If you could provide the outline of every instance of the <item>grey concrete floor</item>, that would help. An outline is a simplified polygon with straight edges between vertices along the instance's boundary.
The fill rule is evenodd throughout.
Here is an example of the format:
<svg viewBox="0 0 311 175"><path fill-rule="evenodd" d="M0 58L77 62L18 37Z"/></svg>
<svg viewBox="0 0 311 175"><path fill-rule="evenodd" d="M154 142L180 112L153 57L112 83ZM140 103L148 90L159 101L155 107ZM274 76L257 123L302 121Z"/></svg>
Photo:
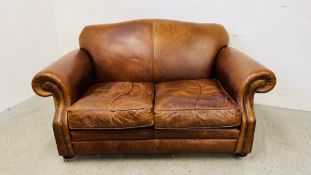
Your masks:
<svg viewBox="0 0 311 175"><path fill-rule="evenodd" d="M98 157L91 157L79 156L75 158L70 162L63 162L63 158L58 156L52 128L53 113L54 111L52 98L46 98L34 97L9 110L0 113L0 174L18 175L25 174L35 175L36 174L64 174L68 175L73 174L159 174L225 174L235 174L244 175L256 174L260 175L267 174L311 174L311 113L300 111L283 109L264 106L255 105L257 120L257 125L253 152L244 158L238 158L229 154L214 153L212 154L171 154L149 155L105 155Z"/></svg>

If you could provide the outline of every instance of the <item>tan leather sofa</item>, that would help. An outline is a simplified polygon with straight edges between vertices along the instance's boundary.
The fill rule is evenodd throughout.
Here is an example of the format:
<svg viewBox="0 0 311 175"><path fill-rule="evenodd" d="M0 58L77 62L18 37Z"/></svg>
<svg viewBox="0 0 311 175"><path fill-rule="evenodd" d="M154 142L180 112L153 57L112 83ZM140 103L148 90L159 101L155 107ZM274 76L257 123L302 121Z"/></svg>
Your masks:
<svg viewBox="0 0 311 175"><path fill-rule="evenodd" d="M71 158L76 155L113 153L189 153L212 152L229 152L244 156L251 152L253 141L256 120L253 107L253 99L255 92L262 93L270 91L275 85L276 81L275 75L268 69L246 55L232 48L228 47L229 37L223 26L216 24L193 23L168 20L137 20L120 23L88 26L84 28L79 38L80 48L71 52L58 60L37 74L32 81L33 90L40 96L53 96L55 101L55 112L53 127L59 154L67 159Z"/></svg>

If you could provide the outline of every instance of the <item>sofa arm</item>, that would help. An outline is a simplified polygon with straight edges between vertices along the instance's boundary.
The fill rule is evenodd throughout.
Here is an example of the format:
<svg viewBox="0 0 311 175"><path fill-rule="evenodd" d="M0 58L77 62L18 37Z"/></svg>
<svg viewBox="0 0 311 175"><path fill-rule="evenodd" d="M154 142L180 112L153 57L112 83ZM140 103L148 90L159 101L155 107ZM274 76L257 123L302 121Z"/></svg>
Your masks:
<svg viewBox="0 0 311 175"><path fill-rule="evenodd" d="M33 77L32 84L33 91L37 94L44 97L54 95L57 101L63 100L66 105L70 105L76 101L84 92L93 81L93 68L91 60L88 54L83 50L79 49L71 52L59 59Z"/></svg>
<svg viewBox="0 0 311 175"><path fill-rule="evenodd" d="M228 47L224 47L220 52L217 57L215 67L215 71L216 77L228 92L239 104L242 103L244 98L248 91L252 90L259 93L264 93L272 90L276 83L276 78L273 72L272 72L265 67L248 56L242 53L235 49ZM256 88L254 87L256 84Z"/></svg>
<svg viewBox="0 0 311 175"><path fill-rule="evenodd" d="M32 87L35 92L39 95L44 97L53 95L55 104L55 113L53 123L53 128L55 137L57 144L59 155L66 157L71 157L74 155L73 148L71 142L70 133L68 125L67 116L67 107L74 103L77 99L81 97L85 90L89 87L93 80L93 68L91 60L89 56L86 51L79 49L81 50L75 50L66 55L55 62L34 76L32 83Z"/></svg>
<svg viewBox="0 0 311 175"><path fill-rule="evenodd" d="M276 83L276 78L273 72L272 72L257 62L246 55L232 48L226 47L221 50L216 59L215 68L215 75L216 77L231 96L235 99L239 106L242 114L241 118L242 118L240 129L240 134L237 143L235 152L241 155L245 155L251 151L253 143L255 127L256 123L256 119L254 111L253 104L254 95L256 92L261 93L267 92L273 89Z"/></svg>

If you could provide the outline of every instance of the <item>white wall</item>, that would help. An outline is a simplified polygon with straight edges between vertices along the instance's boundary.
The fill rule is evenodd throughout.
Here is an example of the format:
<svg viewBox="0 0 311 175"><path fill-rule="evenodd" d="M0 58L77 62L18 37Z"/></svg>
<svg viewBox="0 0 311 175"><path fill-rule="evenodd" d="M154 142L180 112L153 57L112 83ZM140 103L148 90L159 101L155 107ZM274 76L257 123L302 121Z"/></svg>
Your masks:
<svg viewBox="0 0 311 175"><path fill-rule="evenodd" d="M0 94L1 98L0 109L17 103L33 94L30 88L30 82L32 74L66 52L78 47L78 36L83 26L90 24L116 22L130 19L143 18L165 18L197 22L214 22L224 24L231 36L231 45L247 53L276 73L278 80L276 88L268 94L262 95L256 95L256 103L281 107L306 110L311 110L311 72L309 68L311 64L311 0L305 0L211 0L194 0L190 1L182 0L133 0L129 1L113 0L70 1L52 0L52 6L48 0L20 2L13 0L0 5L0 19L6 23L0 29L1 40L0 45L1 51L0 80L5 83L0 88ZM58 51L57 40L61 51Z"/></svg>
<svg viewBox="0 0 311 175"><path fill-rule="evenodd" d="M31 80L33 75L53 60L57 56L59 56L59 47L57 41L57 36L52 8L52 4L47 0L32 0L22 1L16 0L4 1L0 0L0 5L0 54L0 111L13 106L21 102L34 95L31 89Z"/></svg>

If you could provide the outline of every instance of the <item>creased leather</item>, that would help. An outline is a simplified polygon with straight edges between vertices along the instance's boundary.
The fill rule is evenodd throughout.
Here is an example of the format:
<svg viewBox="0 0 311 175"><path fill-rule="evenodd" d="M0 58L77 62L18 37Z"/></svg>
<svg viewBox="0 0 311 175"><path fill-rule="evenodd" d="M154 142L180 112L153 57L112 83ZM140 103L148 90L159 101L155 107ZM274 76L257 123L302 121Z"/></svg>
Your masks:
<svg viewBox="0 0 311 175"><path fill-rule="evenodd" d="M116 129L132 128L152 126L154 122L154 119L152 111L153 101L153 83L141 82L106 82L104 83L96 84L91 87L80 100L68 108L68 115L69 127L73 129L78 128L99 129L97 128L107 129L111 128Z"/></svg>
<svg viewBox="0 0 311 175"><path fill-rule="evenodd" d="M159 129L162 128L202 128L225 127L239 126L242 118L238 107L234 100L224 91L217 80L212 80L202 79L200 80L185 80L165 82L156 85L155 89L156 93L154 114L155 112L155 128Z"/></svg>
<svg viewBox="0 0 311 175"><path fill-rule="evenodd" d="M253 139L255 127L256 120L254 111L253 106L253 100L255 92L262 93L267 92L273 89L276 83L276 78L274 73L248 56L230 47L226 47L221 50L216 60L215 67L215 74L217 78L230 95L235 99L239 105L242 113L242 117L241 132L236 149L236 153L249 153L251 150Z"/></svg>

